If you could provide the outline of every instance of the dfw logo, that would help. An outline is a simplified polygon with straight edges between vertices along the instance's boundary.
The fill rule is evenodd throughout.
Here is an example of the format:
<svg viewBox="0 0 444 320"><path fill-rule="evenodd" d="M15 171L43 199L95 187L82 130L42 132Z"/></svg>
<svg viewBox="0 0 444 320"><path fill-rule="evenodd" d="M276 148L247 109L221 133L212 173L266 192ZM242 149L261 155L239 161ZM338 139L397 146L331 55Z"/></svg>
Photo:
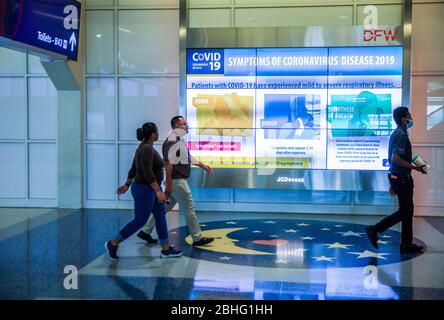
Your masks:
<svg viewBox="0 0 444 320"><path fill-rule="evenodd" d="M394 41L398 32L398 29L390 29L386 30L382 29L378 29L374 30L370 29L364 29L363 38L364 43L365 42L374 41L380 40L379 39L387 41Z"/></svg>
<svg viewBox="0 0 444 320"><path fill-rule="evenodd" d="M204 51L200 51L192 53L191 58L192 58L193 68L198 67L202 69L206 69L208 71L223 71L223 60L224 58L223 51L214 51L206 50Z"/></svg>
<svg viewBox="0 0 444 320"><path fill-rule="evenodd" d="M365 6L363 11L365 15L363 22L364 27L363 34L363 41L366 42L371 42L371 41L375 42L379 40L384 41L395 41L398 31L399 30L393 27L386 28L382 28L378 24L378 10L376 6L372 5Z"/></svg>

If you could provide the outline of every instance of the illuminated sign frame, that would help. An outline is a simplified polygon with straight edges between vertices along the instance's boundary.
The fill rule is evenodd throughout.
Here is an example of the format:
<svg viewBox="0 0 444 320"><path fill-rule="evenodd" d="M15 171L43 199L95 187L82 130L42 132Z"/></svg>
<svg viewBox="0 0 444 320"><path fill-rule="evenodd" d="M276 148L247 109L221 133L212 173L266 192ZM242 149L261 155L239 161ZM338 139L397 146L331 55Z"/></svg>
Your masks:
<svg viewBox="0 0 444 320"><path fill-rule="evenodd" d="M344 170L387 170L386 152L390 132L396 127L391 119L392 109L401 104L402 92L403 46L379 46L381 47L261 48L187 49L187 119L190 124L189 148L199 160L218 168L253 168ZM294 120L286 120L292 109L290 99L298 99L297 107L308 98L318 100L315 106L311 101L309 115L317 125L316 129L309 129L301 135ZM304 156L291 158L290 153L301 153L299 149L308 149L314 145L314 153L306 152ZM296 130L293 139L283 137ZM230 137L230 129L240 131ZM274 156L272 149L280 149ZM243 119L236 122L239 113ZM308 137L316 135L318 141ZM224 158L232 158L231 163ZM222 111L229 115L229 120ZM291 146L299 146L297 150ZM273 110L280 107L281 111Z"/></svg>

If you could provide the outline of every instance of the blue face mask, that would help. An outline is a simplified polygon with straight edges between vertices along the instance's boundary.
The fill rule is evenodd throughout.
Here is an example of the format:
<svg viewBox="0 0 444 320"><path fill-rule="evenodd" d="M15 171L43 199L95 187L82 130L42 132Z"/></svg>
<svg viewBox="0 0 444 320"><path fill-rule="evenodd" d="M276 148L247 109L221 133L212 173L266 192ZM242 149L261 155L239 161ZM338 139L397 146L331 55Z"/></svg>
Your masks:
<svg viewBox="0 0 444 320"><path fill-rule="evenodd" d="M411 119L407 119L407 124L406 122L407 128L409 128L413 127L414 123L415 122Z"/></svg>

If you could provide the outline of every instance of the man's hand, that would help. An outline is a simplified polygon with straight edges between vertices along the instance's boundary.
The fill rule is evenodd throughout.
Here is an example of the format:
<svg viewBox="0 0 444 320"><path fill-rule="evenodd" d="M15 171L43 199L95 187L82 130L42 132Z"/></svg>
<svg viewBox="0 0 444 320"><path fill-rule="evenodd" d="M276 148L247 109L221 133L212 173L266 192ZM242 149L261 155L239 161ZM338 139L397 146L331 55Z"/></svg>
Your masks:
<svg viewBox="0 0 444 320"><path fill-rule="evenodd" d="M164 194L166 198L170 198L172 193L172 186L166 186L164 193Z"/></svg>
<svg viewBox="0 0 444 320"><path fill-rule="evenodd" d="M166 197L165 197L164 193L163 193L160 191L158 191L157 193L156 191L156 195L159 203L164 203L166 201Z"/></svg>
<svg viewBox="0 0 444 320"><path fill-rule="evenodd" d="M208 165L202 163L202 164L201 168L207 172L209 174L213 173L212 172L212 168Z"/></svg>
<svg viewBox="0 0 444 320"><path fill-rule="evenodd" d="M420 166L418 166L414 169L424 174L427 174L427 171L425 170L426 164Z"/></svg>
<svg viewBox="0 0 444 320"><path fill-rule="evenodd" d="M388 191L389 191L389 193L392 197L396 197L394 196L396 195L392 187L390 187Z"/></svg>
<svg viewBox="0 0 444 320"><path fill-rule="evenodd" d="M124 185L118 187L117 191L116 191L118 195L120 195L124 193L129 189L128 185L124 184Z"/></svg>

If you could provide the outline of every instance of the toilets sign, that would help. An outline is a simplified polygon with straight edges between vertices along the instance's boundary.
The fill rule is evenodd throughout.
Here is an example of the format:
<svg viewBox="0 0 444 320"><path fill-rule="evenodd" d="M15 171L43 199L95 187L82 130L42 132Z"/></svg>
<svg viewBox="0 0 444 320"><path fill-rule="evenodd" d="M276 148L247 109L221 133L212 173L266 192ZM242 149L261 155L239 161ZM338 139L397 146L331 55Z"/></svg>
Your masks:
<svg viewBox="0 0 444 320"><path fill-rule="evenodd" d="M33 52L32 47L38 48L57 53L66 56L72 60L77 60L78 47L79 43L79 32L81 5L78 1L72 0L0 0L0 36L27 45L26 48Z"/></svg>

